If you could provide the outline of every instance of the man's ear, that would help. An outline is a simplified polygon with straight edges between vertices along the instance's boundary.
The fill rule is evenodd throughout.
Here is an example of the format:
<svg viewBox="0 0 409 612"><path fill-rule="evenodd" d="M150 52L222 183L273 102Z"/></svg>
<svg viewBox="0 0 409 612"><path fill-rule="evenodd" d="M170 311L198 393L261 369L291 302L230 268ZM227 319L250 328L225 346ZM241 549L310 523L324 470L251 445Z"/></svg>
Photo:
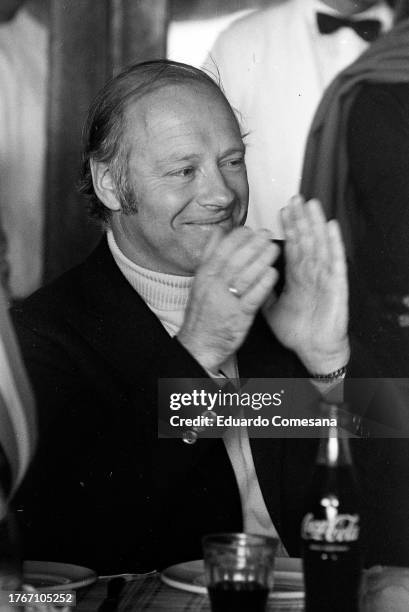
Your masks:
<svg viewBox="0 0 409 612"><path fill-rule="evenodd" d="M121 206L120 202L118 199L113 178L110 170L107 164L103 162L99 162L94 160L90 160L90 166L92 175L94 190L100 201L108 208L112 211L121 211Z"/></svg>

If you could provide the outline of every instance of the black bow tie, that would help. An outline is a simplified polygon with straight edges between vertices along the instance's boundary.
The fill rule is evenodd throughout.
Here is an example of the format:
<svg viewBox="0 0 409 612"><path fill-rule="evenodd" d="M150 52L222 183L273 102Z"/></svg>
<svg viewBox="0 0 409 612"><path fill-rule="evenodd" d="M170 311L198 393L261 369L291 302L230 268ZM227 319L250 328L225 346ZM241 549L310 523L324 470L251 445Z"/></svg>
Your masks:
<svg viewBox="0 0 409 612"><path fill-rule="evenodd" d="M352 29L364 40L368 42L372 42L379 36L381 29L381 23L377 20L373 19L359 20L352 20L323 13L317 13L317 22L320 33L325 34L330 34L342 27L348 27Z"/></svg>

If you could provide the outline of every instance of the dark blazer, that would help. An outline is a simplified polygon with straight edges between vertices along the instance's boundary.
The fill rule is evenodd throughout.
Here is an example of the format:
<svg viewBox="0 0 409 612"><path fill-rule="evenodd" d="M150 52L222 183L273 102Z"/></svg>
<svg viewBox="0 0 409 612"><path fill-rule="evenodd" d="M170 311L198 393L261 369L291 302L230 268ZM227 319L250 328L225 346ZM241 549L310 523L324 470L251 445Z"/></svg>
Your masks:
<svg viewBox="0 0 409 612"><path fill-rule="evenodd" d="M365 84L356 98L349 115L347 141L351 183L355 194L355 223L353 233L357 279L352 295L354 311L357 315L355 329L375 354L384 374L392 376L409 376L409 302L402 302L409 294L409 83L383 83L379 84Z"/></svg>
<svg viewBox="0 0 409 612"><path fill-rule="evenodd" d="M25 361L35 391L39 409L40 447L16 503L24 539L25 557L78 563L95 568L100 572L143 571L201 556L200 539L205 532L242 530L240 499L234 475L222 441L203 439L190 447L179 440L157 439L157 379L179 377L199 378L207 375L176 339L171 339L160 323L119 271L104 240L87 261L34 295L12 313ZM316 450L316 440L255 439L250 442L260 486L273 521L290 555L299 555L299 528L305 494ZM394 546L402 536L395 509L378 494L384 478L393 486L398 480L395 463L392 480L388 472L389 452L382 442L373 448L361 444L356 455L358 468L363 473L366 499L364 513L368 534L368 561L390 561L392 532ZM307 377L307 373L296 357L277 342L262 318L258 316L237 358L241 377Z"/></svg>

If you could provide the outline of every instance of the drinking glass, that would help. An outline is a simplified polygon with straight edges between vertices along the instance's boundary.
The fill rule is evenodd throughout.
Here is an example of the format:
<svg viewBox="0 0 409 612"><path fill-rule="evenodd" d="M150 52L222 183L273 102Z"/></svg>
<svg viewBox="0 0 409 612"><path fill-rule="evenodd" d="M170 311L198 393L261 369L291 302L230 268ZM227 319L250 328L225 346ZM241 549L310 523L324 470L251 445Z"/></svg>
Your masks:
<svg viewBox="0 0 409 612"><path fill-rule="evenodd" d="M278 539L263 536L243 533L223 533L206 535L202 541L204 555L206 583L211 603L212 612L238 612L242 611L265 612L269 590L273 587L273 573L275 556L278 544Z"/></svg>

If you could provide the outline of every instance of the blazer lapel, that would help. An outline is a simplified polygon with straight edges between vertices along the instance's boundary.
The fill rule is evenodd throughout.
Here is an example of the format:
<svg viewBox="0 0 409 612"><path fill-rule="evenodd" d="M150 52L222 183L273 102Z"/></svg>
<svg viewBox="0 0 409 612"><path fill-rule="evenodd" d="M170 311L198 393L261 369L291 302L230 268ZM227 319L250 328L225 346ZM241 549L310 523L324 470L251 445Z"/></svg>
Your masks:
<svg viewBox="0 0 409 612"><path fill-rule="evenodd" d="M145 364L148 369L152 364L152 356L158 349L158 345L165 346L172 341L159 321L123 276L110 253L105 237L100 244L83 266L81 281L82 299L85 309L79 317L77 311L73 313L71 323L87 340L115 369L122 378L131 383L135 383L135 371L142 372Z"/></svg>
<svg viewBox="0 0 409 612"><path fill-rule="evenodd" d="M146 401L139 402L138 410L143 413L142 418L148 432L157 440L157 431L158 415L156 399L159 378L187 377L192 378L208 378L207 374L191 356L166 331L159 320L125 278L114 261L105 237L84 264L81 278L82 302L86 306L79 317L77 308L73 312L69 322L101 356L113 367L124 384L124 388L146 397ZM172 447L174 455L184 457L187 463L195 463L203 455L223 443L218 439L202 439L192 446L184 444L181 440L164 440L167 444L161 446L155 445L159 464L163 449L165 456Z"/></svg>

